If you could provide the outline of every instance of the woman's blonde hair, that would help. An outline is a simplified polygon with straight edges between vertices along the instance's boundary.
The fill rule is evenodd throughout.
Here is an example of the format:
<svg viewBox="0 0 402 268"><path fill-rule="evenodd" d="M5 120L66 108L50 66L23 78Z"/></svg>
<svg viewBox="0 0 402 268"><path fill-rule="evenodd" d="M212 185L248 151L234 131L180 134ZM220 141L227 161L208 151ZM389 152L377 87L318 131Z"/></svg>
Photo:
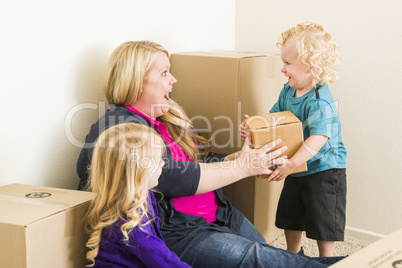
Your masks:
<svg viewBox="0 0 402 268"><path fill-rule="evenodd" d="M200 152L203 152L204 156L208 154L211 146L209 140L199 135L181 106L171 99L169 107L169 111L157 119L166 125L168 132L172 138L183 150L189 157L193 161L201 161L202 155Z"/></svg>
<svg viewBox="0 0 402 268"><path fill-rule="evenodd" d="M164 144L162 138L152 129L146 126L134 123L126 123L113 126L103 132L99 137L94 148L91 164L89 170L88 190L94 192L94 197L91 202L87 216L87 231L89 235L89 239L86 245L89 250L87 254L87 259L93 266L99 251L99 246L103 229L111 225L120 219L125 221L120 230L128 242L130 231L137 226L141 227L150 223L151 219L144 221L148 211L153 208L147 206L148 190L148 179L150 172L160 164L164 150Z"/></svg>
<svg viewBox="0 0 402 268"><path fill-rule="evenodd" d="M124 105L128 105L138 100L141 95L143 82L144 78L149 72L158 52L163 52L169 57L168 51L160 45L151 41L128 41L117 47L112 53L106 65L103 83L103 88L105 96L109 104Z"/></svg>
<svg viewBox="0 0 402 268"><path fill-rule="evenodd" d="M277 45L280 48L286 44L286 42L292 39L296 40L296 44L298 51L298 56L301 61L309 67L316 80L320 82L321 86L337 80L337 71L340 59L338 47L333 37L327 32L324 29L321 25L310 22L302 22L282 33Z"/></svg>
<svg viewBox="0 0 402 268"><path fill-rule="evenodd" d="M128 105L138 100L141 95L144 79L150 70L158 52L162 52L169 56L168 51L160 45L151 41L130 41L122 44L114 50L108 61L105 71L104 78L104 93L109 104L124 105ZM204 154L208 153L211 142L198 134L185 112L177 103L171 100L169 111L157 119L166 125L169 133L173 139L193 161L200 160L199 148L204 149Z"/></svg>

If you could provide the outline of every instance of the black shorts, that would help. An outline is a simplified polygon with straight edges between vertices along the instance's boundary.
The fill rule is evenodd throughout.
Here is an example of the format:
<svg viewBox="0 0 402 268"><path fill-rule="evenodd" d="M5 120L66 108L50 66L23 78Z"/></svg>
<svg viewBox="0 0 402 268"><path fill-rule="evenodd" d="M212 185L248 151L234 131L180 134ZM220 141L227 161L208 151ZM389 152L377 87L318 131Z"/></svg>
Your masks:
<svg viewBox="0 0 402 268"><path fill-rule="evenodd" d="M346 169L332 169L301 177L296 177L288 176L285 180L283 189L279 200L276 218L276 226L281 229L290 230L306 231L306 236L312 239L326 241L344 241L345 220L346 198Z"/></svg>

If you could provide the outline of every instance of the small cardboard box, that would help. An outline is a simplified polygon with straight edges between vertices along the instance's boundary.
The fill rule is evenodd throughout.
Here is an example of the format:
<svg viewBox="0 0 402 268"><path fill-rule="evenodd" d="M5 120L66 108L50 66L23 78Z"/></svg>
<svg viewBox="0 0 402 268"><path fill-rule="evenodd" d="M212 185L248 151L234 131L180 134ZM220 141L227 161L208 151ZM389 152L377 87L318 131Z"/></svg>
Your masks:
<svg viewBox="0 0 402 268"><path fill-rule="evenodd" d="M251 134L251 141L253 145L257 149L276 139L281 138L282 142L270 151L273 151L283 146L287 146L289 148L282 154L287 156L289 160L298 150L302 145L304 140L303 137L302 123L292 112L288 111L283 111L285 112L270 113L263 115L252 116L245 121L246 126ZM305 163L295 169L291 174L307 171L307 164ZM267 178L267 176L258 176L259 179Z"/></svg>
<svg viewBox="0 0 402 268"><path fill-rule="evenodd" d="M387 236L371 244L357 252L338 262L331 266L331 268L357 267L362 268L383 268L402 267L402 229L400 229Z"/></svg>
<svg viewBox="0 0 402 268"><path fill-rule="evenodd" d="M283 87L287 80L280 70L283 63L278 53L260 52L214 51L197 51L189 52L175 53L171 55L171 71L178 83L173 86L171 98L181 105L201 135L212 140L213 152L229 154L241 149L243 143L239 134L238 127L243 121L243 114L255 115L267 113L276 102ZM231 200L232 204L242 212L256 227L269 243L274 240L284 232L274 226L277 205L283 185L283 181L271 183L251 177L240 181L224 188L225 195Z"/></svg>
<svg viewBox="0 0 402 268"><path fill-rule="evenodd" d="M86 263L85 257L86 253L86 236L84 226L84 220L92 194L88 192L77 191L46 187L17 184L10 184L0 188L0 267L25 267L29 268L60 267L84 267Z"/></svg>

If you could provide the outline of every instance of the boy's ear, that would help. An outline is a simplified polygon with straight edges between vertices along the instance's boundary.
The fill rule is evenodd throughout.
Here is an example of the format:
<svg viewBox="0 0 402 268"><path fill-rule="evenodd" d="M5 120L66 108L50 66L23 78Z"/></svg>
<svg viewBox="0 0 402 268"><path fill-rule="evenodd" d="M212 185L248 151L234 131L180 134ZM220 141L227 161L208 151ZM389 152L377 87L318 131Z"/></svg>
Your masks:
<svg viewBox="0 0 402 268"><path fill-rule="evenodd" d="M320 74L319 75L319 71L317 67L310 67L309 71L308 69L308 73L307 75L313 79L314 84L317 84L318 83L320 79L318 78Z"/></svg>
<svg viewBox="0 0 402 268"><path fill-rule="evenodd" d="M308 76L312 76L314 73L314 69L311 67L310 67L307 73Z"/></svg>
<svg viewBox="0 0 402 268"><path fill-rule="evenodd" d="M320 68L316 66L310 66L308 73L311 75L317 76L320 72Z"/></svg>
<svg viewBox="0 0 402 268"><path fill-rule="evenodd" d="M308 73L312 74L316 71L317 67L316 67L310 63L309 65L309 69Z"/></svg>

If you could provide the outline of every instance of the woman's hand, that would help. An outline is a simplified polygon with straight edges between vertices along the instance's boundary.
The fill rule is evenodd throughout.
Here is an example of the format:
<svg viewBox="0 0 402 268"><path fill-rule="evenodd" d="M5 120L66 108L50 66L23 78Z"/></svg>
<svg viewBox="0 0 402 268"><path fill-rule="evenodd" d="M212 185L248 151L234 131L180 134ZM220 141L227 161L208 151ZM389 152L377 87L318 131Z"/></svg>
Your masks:
<svg viewBox="0 0 402 268"><path fill-rule="evenodd" d="M273 172L270 168L284 163L287 157L287 156L278 157L287 149L286 145L272 152L268 152L282 142L280 139L275 140L269 143L258 149L254 149L250 148L250 142L249 137L247 137L244 144L235 161L235 162L240 168L240 170L244 172L246 177L258 175L269 175Z"/></svg>
<svg viewBox="0 0 402 268"><path fill-rule="evenodd" d="M225 159L227 161L210 163L200 163L201 172L200 173L200 179L196 194L200 194L221 188L238 181L244 178L259 175L269 175L273 172L270 168L279 165L284 162L287 157L286 156L278 157L287 149L286 145L272 152L267 153L282 142L280 139L274 141L258 149L254 149L250 148L250 139L247 137L241 150Z"/></svg>

